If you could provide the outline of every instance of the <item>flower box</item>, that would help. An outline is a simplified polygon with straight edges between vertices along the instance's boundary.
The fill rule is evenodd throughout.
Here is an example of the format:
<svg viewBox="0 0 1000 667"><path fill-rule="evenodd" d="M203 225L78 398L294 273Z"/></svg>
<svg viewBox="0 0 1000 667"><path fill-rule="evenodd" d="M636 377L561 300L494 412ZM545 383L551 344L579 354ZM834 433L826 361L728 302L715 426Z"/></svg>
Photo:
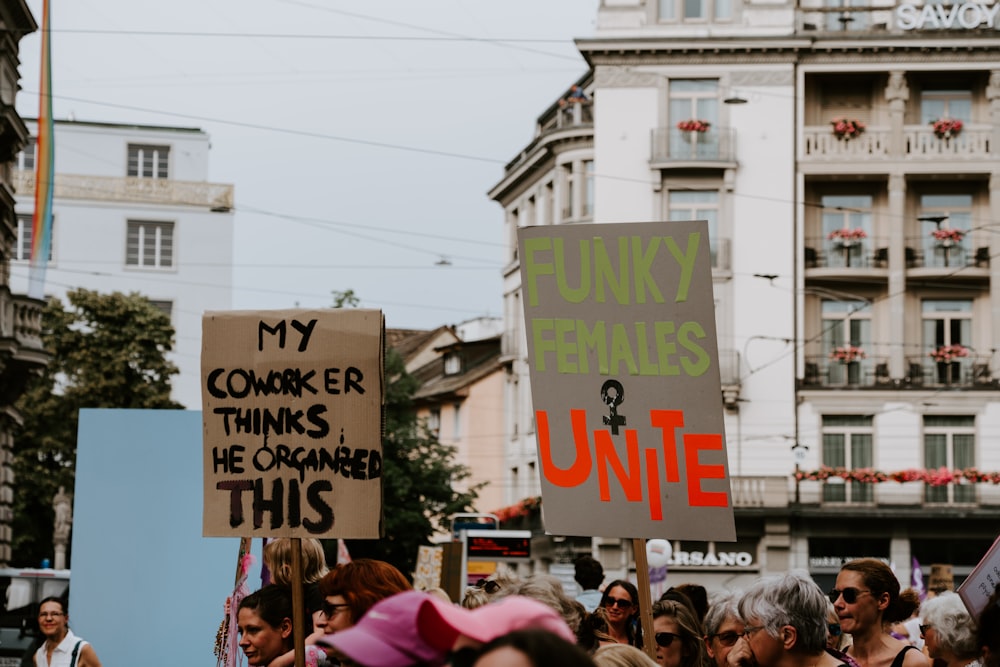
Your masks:
<svg viewBox="0 0 1000 667"><path fill-rule="evenodd" d="M849 228L841 228L832 231L828 234L827 239L841 245L852 245L856 242L861 240L867 238L867 234L864 229L858 228L851 229Z"/></svg>
<svg viewBox="0 0 1000 667"><path fill-rule="evenodd" d="M929 353L930 357L939 363L948 363L960 358L964 358L968 356L969 352L968 348L958 344L946 345L941 346Z"/></svg>
<svg viewBox="0 0 1000 667"><path fill-rule="evenodd" d="M708 121L693 119L678 122L676 126L678 130L688 132L694 132L703 133L708 131L711 125Z"/></svg>
<svg viewBox="0 0 1000 667"><path fill-rule="evenodd" d="M867 355L863 348L849 345L834 348L831 352L829 356L831 360L846 364L867 358Z"/></svg>
<svg viewBox="0 0 1000 667"><path fill-rule="evenodd" d="M865 124L859 120L843 118L840 118L830 121L833 128L833 134L839 139L848 140L858 136L865 131Z"/></svg>
<svg viewBox="0 0 1000 667"><path fill-rule="evenodd" d="M961 242L964 237L965 232L961 230L949 228L939 228L931 231L931 236L937 241L943 245L953 245Z"/></svg>
<svg viewBox="0 0 1000 667"><path fill-rule="evenodd" d="M963 128L963 123L961 120L944 118L935 120L930 122L934 132L938 138L947 139L958 136Z"/></svg>

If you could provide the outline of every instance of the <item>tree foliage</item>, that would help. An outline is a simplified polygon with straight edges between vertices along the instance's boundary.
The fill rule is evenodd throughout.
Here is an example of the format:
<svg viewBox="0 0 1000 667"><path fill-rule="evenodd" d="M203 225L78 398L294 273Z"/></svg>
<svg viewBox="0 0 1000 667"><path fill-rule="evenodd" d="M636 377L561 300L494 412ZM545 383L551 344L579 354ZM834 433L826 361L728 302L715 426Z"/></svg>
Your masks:
<svg viewBox="0 0 1000 667"><path fill-rule="evenodd" d="M52 558L53 497L61 486L71 493L74 488L78 415L80 408L181 408L170 399L170 379L178 370L165 356L172 349L174 332L168 316L139 294L103 294L78 288L67 294L68 306L56 298L49 301L42 315L42 339L52 357L48 369L32 380L17 405L24 422L14 441L15 492L12 551L14 564L38 566L42 558Z"/></svg>

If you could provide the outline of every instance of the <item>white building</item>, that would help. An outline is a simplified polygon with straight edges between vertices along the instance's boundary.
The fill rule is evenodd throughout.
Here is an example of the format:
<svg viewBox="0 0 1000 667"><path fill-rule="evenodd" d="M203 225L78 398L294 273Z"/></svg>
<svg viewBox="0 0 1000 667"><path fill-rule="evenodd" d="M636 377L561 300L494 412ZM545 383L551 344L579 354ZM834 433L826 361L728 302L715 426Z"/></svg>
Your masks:
<svg viewBox="0 0 1000 667"><path fill-rule="evenodd" d="M181 371L173 380L173 398L189 408L200 409L201 318L204 311L231 309L233 244L233 186L208 182L209 135L198 129L65 121L55 122L55 180L52 252L46 275L46 294L62 298L69 289L81 287L102 292L141 292L170 314L176 333L174 350L169 357ZM13 182L16 190L17 240L11 264L11 286L14 291L27 291L34 190L34 152L31 146L19 155ZM34 137L38 123L28 120L28 128Z"/></svg>
<svg viewBox="0 0 1000 667"><path fill-rule="evenodd" d="M991 441L999 431L1000 293L991 290L1000 262L991 262L995 227L1000 218L1000 57L996 49L996 5L896 5L890 0L845 3L804 0L796 3L743 0L602 0L595 35L576 42L592 69L576 83L586 95L569 90L538 118L533 139L511 161L489 195L504 207L509 264L504 271L509 503L539 491L515 237L517 226L706 219L710 222L723 394L738 543L674 543L674 551L689 555L670 567L679 579L734 587L759 574L806 567L825 586L846 558L865 555L889 559L905 577L914 556L923 564L951 563L960 582L996 537L1000 505L997 485L987 482L921 483L796 480L796 473L828 467L917 475L942 468L1000 471L1000 450ZM750 553L750 564L718 566L692 554ZM561 560L573 550L600 551L601 539L575 543L569 551L555 545L542 557Z"/></svg>

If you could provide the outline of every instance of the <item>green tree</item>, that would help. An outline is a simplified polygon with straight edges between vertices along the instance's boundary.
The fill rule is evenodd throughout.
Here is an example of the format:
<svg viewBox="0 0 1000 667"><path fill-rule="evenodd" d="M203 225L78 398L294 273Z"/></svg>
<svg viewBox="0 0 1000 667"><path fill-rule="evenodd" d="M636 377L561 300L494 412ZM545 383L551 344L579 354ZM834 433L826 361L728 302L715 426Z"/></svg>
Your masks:
<svg viewBox="0 0 1000 667"><path fill-rule="evenodd" d="M56 298L49 301L42 315L42 339L52 358L48 368L32 381L17 405L24 424L15 438L13 464L15 483L12 551L14 564L38 566L42 558L52 558L53 498L61 485L68 491L74 490L78 413L81 408L181 408L170 399L170 378L178 369L165 356L172 349L174 332L168 316L139 294L103 294L79 288L67 293L68 307Z"/></svg>
<svg viewBox="0 0 1000 667"><path fill-rule="evenodd" d="M408 575L414 572L419 545L429 545L431 536L438 530L450 530L449 519L451 514L470 511L477 496L476 487L465 492L457 492L452 485L470 477L469 468L455 462L456 448L442 443L437 438L416 415L412 401L419 384L406 370L403 358L394 349L388 349L385 360L386 394L385 429L383 440L383 506L385 537L380 540L347 540L352 558L376 558L392 564ZM352 289L344 292L334 292L334 307L355 306L360 302Z"/></svg>

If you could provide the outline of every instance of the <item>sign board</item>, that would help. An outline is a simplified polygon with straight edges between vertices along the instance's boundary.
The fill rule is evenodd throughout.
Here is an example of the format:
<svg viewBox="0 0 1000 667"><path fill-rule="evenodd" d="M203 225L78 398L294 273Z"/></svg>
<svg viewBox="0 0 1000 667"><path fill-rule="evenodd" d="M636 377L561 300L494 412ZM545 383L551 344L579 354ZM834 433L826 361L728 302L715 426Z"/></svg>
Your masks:
<svg viewBox="0 0 1000 667"><path fill-rule="evenodd" d="M467 530L466 535L466 554L468 561L530 561L531 530Z"/></svg>
<svg viewBox="0 0 1000 667"><path fill-rule="evenodd" d="M961 585L957 591L973 619L978 619L983 609L985 608L1000 582L1000 537L998 537L982 559Z"/></svg>
<svg viewBox="0 0 1000 667"><path fill-rule="evenodd" d="M441 586L443 559L443 548L439 546L432 546L420 545L418 549L418 554L413 585L416 590L430 590Z"/></svg>
<svg viewBox="0 0 1000 667"><path fill-rule="evenodd" d="M725 444L723 407L717 349L708 224L704 221L570 225L520 228L518 233L522 294L543 496L543 519L546 531L555 534L730 541L736 540Z"/></svg>
<svg viewBox="0 0 1000 667"><path fill-rule="evenodd" d="M963 29L967 30L984 28L993 30L999 27L998 15L1000 4L976 2L924 4L902 3L895 8L896 26L903 31L913 30L952 30Z"/></svg>
<svg viewBox="0 0 1000 667"><path fill-rule="evenodd" d="M948 564L932 564L929 578L927 584L927 590L936 592L949 591L954 591L954 578L952 565Z"/></svg>
<svg viewBox="0 0 1000 667"><path fill-rule="evenodd" d="M308 310L208 312L203 319L202 382L203 404L203 469L204 485L203 536L210 537L311 537L373 539L380 537L382 509L382 416L384 389L384 318L378 310L329 309Z"/></svg>

